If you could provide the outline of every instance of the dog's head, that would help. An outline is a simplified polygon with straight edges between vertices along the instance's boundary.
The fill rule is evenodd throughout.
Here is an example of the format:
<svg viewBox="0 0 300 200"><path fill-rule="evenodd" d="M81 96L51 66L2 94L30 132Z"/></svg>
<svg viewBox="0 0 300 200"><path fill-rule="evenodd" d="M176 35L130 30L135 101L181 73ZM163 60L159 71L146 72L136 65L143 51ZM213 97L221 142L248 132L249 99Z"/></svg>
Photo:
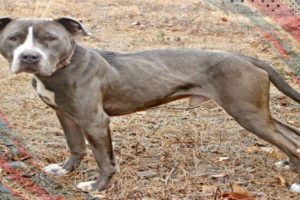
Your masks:
<svg viewBox="0 0 300 200"><path fill-rule="evenodd" d="M71 18L66 17L55 19L13 19L5 17L0 19L0 52L11 64L10 68L12 73L27 72L37 74L43 76L49 76L66 64L67 60L72 56L75 46L75 42L72 36L82 33L86 36L90 34L81 23Z"/></svg>

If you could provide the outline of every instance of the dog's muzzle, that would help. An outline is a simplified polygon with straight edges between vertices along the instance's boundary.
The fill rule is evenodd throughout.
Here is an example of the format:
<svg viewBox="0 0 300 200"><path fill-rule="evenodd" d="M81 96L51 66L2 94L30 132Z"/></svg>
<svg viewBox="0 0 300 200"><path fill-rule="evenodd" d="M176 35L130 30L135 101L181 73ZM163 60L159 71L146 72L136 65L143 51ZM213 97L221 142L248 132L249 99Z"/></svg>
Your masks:
<svg viewBox="0 0 300 200"><path fill-rule="evenodd" d="M15 72L17 73L21 72L25 72L32 73L38 71L38 68L40 64L42 57L38 52L30 50L29 50L20 54L18 60L19 58L19 66L17 71Z"/></svg>

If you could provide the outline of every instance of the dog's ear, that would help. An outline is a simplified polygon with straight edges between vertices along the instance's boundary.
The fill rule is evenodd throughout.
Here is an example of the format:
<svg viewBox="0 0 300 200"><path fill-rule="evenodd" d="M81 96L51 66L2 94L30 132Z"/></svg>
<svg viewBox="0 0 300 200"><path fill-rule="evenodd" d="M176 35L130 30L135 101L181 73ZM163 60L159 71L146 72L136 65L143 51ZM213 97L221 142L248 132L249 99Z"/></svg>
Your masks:
<svg viewBox="0 0 300 200"><path fill-rule="evenodd" d="M88 35L88 36L92 35L84 26L83 24L76 20L69 17L62 17L54 20L56 21L63 25L72 35L76 35L80 33L85 34L83 35Z"/></svg>
<svg viewBox="0 0 300 200"><path fill-rule="evenodd" d="M0 17L0 32L5 28L7 24L9 24L12 20L13 22L13 19L8 17Z"/></svg>

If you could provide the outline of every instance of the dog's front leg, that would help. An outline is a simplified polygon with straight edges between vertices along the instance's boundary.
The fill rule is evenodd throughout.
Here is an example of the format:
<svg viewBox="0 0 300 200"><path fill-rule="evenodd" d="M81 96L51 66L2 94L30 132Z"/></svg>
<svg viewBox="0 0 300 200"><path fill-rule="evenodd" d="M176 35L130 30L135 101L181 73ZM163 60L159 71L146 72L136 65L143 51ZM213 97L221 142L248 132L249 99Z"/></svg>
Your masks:
<svg viewBox="0 0 300 200"><path fill-rule="evenodd" d="M46 172L53 175L60 176L66 175L75 169L79 166L82 159L86 154L86 147L84 134L83 134L81 129L75 121L69 116L63 112L61 111L56 111L57 116L60 122L64 132L67 143L68 146L70 151L70 155L64 162L56 164L52 164L44 168L45 172Z"/></svg>
<svg viewBox="0 0 300 200"><path fill-rule="evenodd" d="M107 186L111 178L116 171L115 167L115 160L112 145L109 124L109 118L100 106L97 110L95 115L93 114L87 113L84 118L79 122L81 122L81 126L90 145L95 158L100 170L100 175L96 181L83 182L78 184L76 187L84 191L95 190L104 190Z"/></svg>

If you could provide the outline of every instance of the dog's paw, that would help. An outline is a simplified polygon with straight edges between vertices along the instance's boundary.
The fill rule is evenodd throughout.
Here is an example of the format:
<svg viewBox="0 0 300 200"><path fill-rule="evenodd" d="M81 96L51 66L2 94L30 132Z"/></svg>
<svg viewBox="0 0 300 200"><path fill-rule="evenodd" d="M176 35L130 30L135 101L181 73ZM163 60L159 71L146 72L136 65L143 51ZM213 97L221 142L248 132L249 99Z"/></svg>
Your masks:
<svg viewBox="0 0 300 200"><path fill-rule="evenodd" d="M289 161L285 160L280 160L282 161L275 162L275 167L279 169L288 170L290 170L291 169Z"/></svg>
<svg viewBox="0 0 300 200"><path fill-rule="evenodd" d="M295 183L291 185L290 190L293 192L300 193L300 183Z"/></svg>
<svg viewBox="0 0 300 200"><path fill-rule="evenodd" d="M89 191L96 189L94 187L96 186L94 186L96 182L97 181L89 181L87 182L82 182L78 184L77 185L76 187L81 190L86 192Z"/></svg>
<svg viewBox="0 0 300 200"><path fill-rule="evenodd" d="M69 173L70 171L67 170L62 168L63 167L57 164L52 164L44 168L44 171L49 174L57 176L63 176Z"/></svg>

